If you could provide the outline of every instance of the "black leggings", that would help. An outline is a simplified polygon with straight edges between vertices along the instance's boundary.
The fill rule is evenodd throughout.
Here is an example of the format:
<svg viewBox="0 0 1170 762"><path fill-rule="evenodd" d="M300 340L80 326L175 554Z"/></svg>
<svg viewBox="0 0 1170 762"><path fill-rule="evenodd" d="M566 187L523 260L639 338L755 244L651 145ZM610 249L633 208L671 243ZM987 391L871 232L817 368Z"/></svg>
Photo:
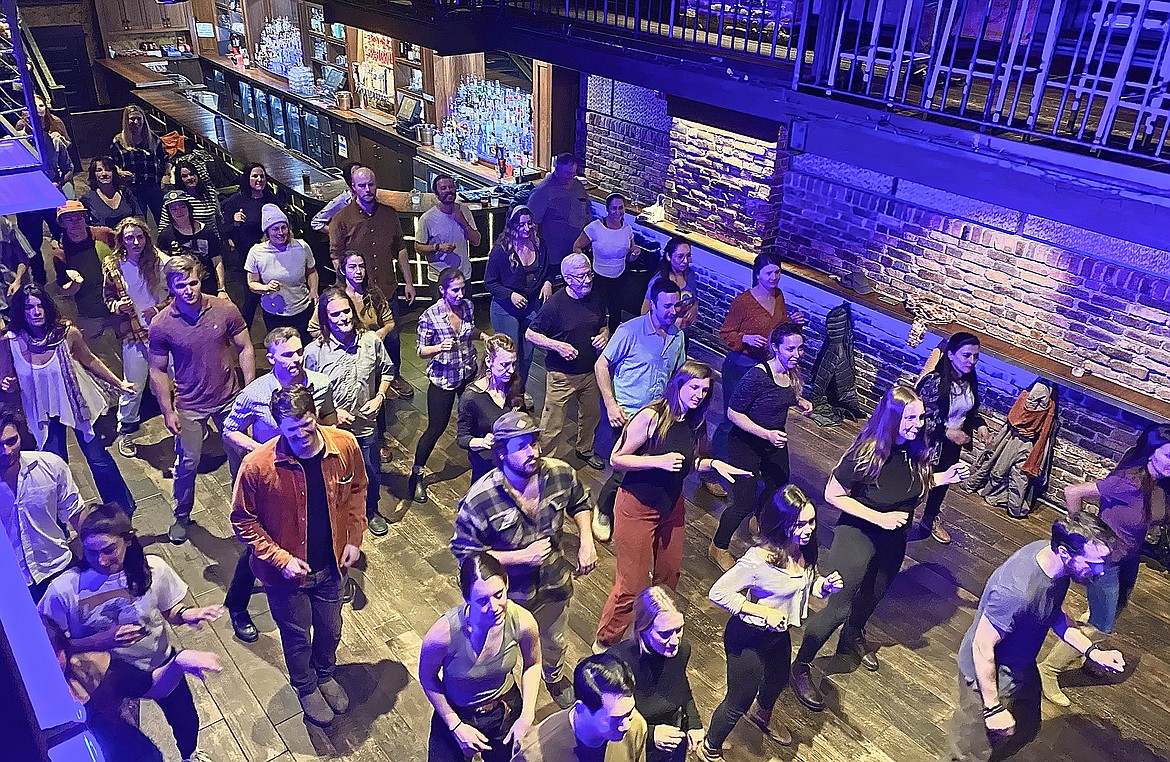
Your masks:
<svg viewBox="0 0 1170 762"><path fill-rule="evenodd" d="M425 466L438 440L449 424L451 415L458 397L462 395L470 379L465 379L455 390L442 389L430 381L427 391L427 427L419 439L414 459L414 470L419 471Z"/></svg>
<svg viewBox="0 0 1170 762"><path fill-rule="evenodd" d="M723 635L726 657L726 696L713 713L706 737L709 748L720 749L733 728L756 700L764 710L771 710L789 679L792 651L789 631L775 632L750 625L733 615L728 621Z"/></svg>
<svg viewBox="0 0 1170 762"><path fill-rule="evenodd" d="M826 606L809 617L804 626L804 636L794 663L808 665L836 630L844 624L839 640L844 645L861 637L865 626L900 569L906 550L907 533L905 529L888 531L877 528L863 530L850 524L838 524L827 563L820 564L821 568L840 572L843 588L829 598Z"/></svg>
<svg viewBox="0 0 1170 762"><path fill-rule="evenodd" d="M932 526L935 519L939 516L943 502L950 485L942 485L933 488L929 491L926 499L922 522L925 526ZM936 471L945 471L958 462L961 458L962 447L944 438L938 463L934 466Z"/></svg>
<svg viewBox="0 0 1170 762"><path fill-rule="evenodd" d="M602 304L606 307L608 318L607 323L611 337L618 326L622 321L623 310L627 301L626 297L628 290L622 277L611 278L595 274L593 289L600 295Z"/></svg>
<svg viewBox="0 0 1170 762"><path fill-rule="evenodd" d="M713 540L714 546L727 551L734 533L749 515L759 516L768 506L775 492L788 483L790 472L788 448L777 448L737 428L730 433L728 440L728 455L731 465L752 472L756 477L740 477L732 484L732 500L721 515L718 529ZM748 438L756 439L758 443L744 441Z"/></svg>
<svg viewBox="0 0 1170 762"><path fill-rule="evenodd" d="M296 329L304 345L307 347L312 338L308 330L315 306L310 305L299 313L290 316L278 315L264 311L264 318L267 331L271 331L279 327L291 327Z"/></svg>
<svg viewBox="0 0 1170 762"><path fill-rule="evenodd" d="M199 727L199 717L186 678L183 677L169 695L156 700L172 730L181 758L186 760L194 753L197 747Z"/></svg>

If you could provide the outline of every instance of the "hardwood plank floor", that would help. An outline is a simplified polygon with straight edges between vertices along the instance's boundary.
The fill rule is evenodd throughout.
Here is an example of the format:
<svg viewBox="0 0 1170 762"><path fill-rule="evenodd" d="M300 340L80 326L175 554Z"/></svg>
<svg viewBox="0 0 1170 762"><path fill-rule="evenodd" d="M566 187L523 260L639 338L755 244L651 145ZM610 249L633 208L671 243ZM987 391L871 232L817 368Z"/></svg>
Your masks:
<svg viewBox="0 0 1170 762"><path fill-rule="evenodd" d="M413 446L425 422L425 383L409 325L404 335L404 374L420 391L412 402L394 401L391 428L397 457L385 472L381 512L395 520L386 538L366 537L358 598L346 608L339 674L355 706L328 731L307 727L286 677L278 637L262 594L255 594L251 609L263 636L252 646L236 641L226 620L204 630L175 632L179 643L221 653L226 670L195 689L203 723L202 746L216 762L329 759L368 762L424 760L431 712L417 680L417 653L422 633L459 597L454 580L455 564L447 548L457 502L468 486L465 455L453 445L454 422L431 458L431 503L418 506L402 499ZM1048 509L1025 521L1011 520L958 490L952 490L943 511L956 541L945 548L929 540L912 543L904 569L873 619L870 638L881 645L882 671L834 674L827 683L829 710L819 714L807 713L785 690L775 717L791 728L796 741L789 749L773 744L742 723L729 739L726 757L732 762L761 759L809 762L921 762L937 759L945 744L945 727L955 700L955 655L988 574L1019 546L1043 536L1054 514ZM1042 735L1017 759L1070 762L1107 760L1166 761L1170 742L1170 637L1166 625L1170 579L1163 569L1146 566L1113 640L1137 668L1107 686L1079 673L1066 679L1075 706L1063 711L1046 704ZM140 503L135 522L150 548L173 564L201 605L220 601L240 550L227 517L230 495L229 476L212 436L199 483L191 542L179 547L166 544L171 485L158 471L174 451L157 417L145 426L143 457L129 461L116 456ZM705 599L718 570L706 560L705 549L716 528L720 504L689 481L686 559L680 588L692 650L692 683L705 720L723 696L725 665L721 642L726 615ZM827 546L836 517L820 498L826 476L857 429L857 424L824 430L799 417L790 425L794 480L820 503L820 535ZM612 548L603 545L598 570L577 582L570 617L570 659L586 656L615 569ZM177 760L168 730L148 708L145 729ZM544 372L536 365L528 388L540 401ZM1078 614L1085 606L1083 591L1075 585L1067 609ZM605 475L583 467L582 478L596 491ZM84 491L94 492L86 468L75 468ZM540 717L556 709L547 695L542 693ZM834 673L841 666L822 659L817 666ZM743 550L742 535L732 550ZM85 463L75 449L74 464Z"/></svg>

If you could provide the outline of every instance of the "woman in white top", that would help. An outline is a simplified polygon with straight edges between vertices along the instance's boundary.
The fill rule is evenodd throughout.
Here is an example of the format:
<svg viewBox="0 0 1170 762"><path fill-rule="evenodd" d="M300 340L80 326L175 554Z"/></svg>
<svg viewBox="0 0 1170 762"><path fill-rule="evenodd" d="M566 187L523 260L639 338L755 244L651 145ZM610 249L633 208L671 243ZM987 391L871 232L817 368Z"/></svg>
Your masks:
<svg viewBox="0 0 1170 762"><path fill-rule="evenodd" d="M312 340L308 328L318 293L318 280L313 253L307 243L293 237L287 216L274 204L265 204L261 211L262 240L249 250L245 263L249 289L260 297L268 331L285 326L296 328L306 346Z"/></svg>
<svg viewBox="0 0 1170 762"><path fill-rule="evenodd" d="M3 341L8 346L0 349L0 391L10 392L19 386L23 407L39 449L52 452L68 462L66 430L72 428L91 471L102 502L118 504L131 515L136 505L119 469L92 425L110 408L113 391L128 394L135 392L133 384L118 378L87 346L79 330L61 316L55 303L40 286L30 284L23 287L12 299L10 334Z"/></svg>
<svg viewBox="0 0 1170 762"><path fill-rule="evenodd" d="M705 740L699 747L700 760L722 760L721 746L740 718L745 716L771 739L782 744L791 744L791 735L786 728L770 729L773 707L788 681L791 658L790 628L799 625L808 615L810 596L825 597L841 589L842 579L836 571L825 577L816 574L815 506L796 485L789 485L776 494L771 506L760 516L760 534L755 545L711 587L709 599L732 614L723 633L727 666L727 694L712 716Z"/></svg>
<svg viewBox="0 0 1170 762"><path fill-rule="evenodd" d="M619 193L612 193L606 197L606 217L589 222L574 244L574 252L591 252L595 275L594 293L599 294L607 309L609 329L611 336L621 321L623 310L628 301L628 291L621 277L625 272L628 262L636 258L638 254L631 227L625 220L625 197Z"/></svg>
<svg viewBox="0 0 1170 762"><path fill-rule="evenodd" d="M137 448L132 436L139 430L141 402L149 377L148 328L160 305L168 296L161 269L169 258L158 249L145 222L137 217L129 217L119 223L115 232L113 256L103 261L103 298L111 313L126 315L131 328L122 339L123 376L134 386L134 391L122 394L118 414L118 452L125 458L137 456Z"/></svg>

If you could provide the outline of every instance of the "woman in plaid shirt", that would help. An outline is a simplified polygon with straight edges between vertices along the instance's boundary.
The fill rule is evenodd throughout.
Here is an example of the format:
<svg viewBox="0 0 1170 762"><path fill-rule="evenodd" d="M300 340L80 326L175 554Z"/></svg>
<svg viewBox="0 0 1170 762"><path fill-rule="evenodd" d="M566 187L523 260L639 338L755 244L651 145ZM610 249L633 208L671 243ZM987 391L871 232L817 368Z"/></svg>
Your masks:
<svg viewBox="0 0 1170 762"><path fill-rule="evenodd" d="M417 349L420 358L429 360L426 371L429 382L427 394L427 412L428 424L417 445L408 488L415 502L424 503L429 501L422 477L422 471L440 436L447 427L456 401L477 372L477 353L472 341L483 339L484 333L474 326L473 305L465 296L466 278L458 268L447 268L440 275L438 283L441 298L423 313L418 322Z"/></svg>
<svg viewBox="0 0 1170 762"><path fill-rule="evenodd" d="M162 213L162 179L166 171L166 154L162 143L149 127L144 111L138 105L131 105L124 108L121 131L113 138L110 154L120 166L134 175L130 187L142 210L150 210L157 224Z"/></svg>

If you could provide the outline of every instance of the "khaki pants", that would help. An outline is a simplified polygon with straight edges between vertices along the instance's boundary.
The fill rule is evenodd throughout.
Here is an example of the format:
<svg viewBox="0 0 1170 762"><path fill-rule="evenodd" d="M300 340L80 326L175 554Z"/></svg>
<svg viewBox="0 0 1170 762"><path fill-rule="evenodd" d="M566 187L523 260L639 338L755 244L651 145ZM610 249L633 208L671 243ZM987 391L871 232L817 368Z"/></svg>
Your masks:
<svg viewBox="0 0 1170 762"><path fill-rule="evenodd" d="M1040 683L1038 678L1015 688L1012 693L1005 693L1001 684L1000 699L1016 719L1016 731L1011 737L990 738L982 715L983 699L976 686L968 681L960 674L958 679L959 691L959 702L952 717L949 736L949 750L940 756L940 762L995 762L1012 757L1031 741L1039 731L1041 719Z"/></svg>
<svg viewBox="0 0 1170 762"><path fill-rule="evenodd" d="M564 656L566 649L565 635L568 619L567 612L571 597L563 600L552 600L542 595L534 607L530 604L529 610L538 625L542 656L542 671L545 682L554 682L562 677Z"/></svg>
<svg viewBox="0 0 1170 762"><path fill-rule="evenodd" d="M577 398L577 412L575 450L587 456L592 454L596 429L600 421L600 395L596 377L593 373L571 375L549 370L546 375L546 390L541 422L541 427L552 443L550 455L567 461L570 449L568 433L565 429L567 407L570 400Z"/></svg>

